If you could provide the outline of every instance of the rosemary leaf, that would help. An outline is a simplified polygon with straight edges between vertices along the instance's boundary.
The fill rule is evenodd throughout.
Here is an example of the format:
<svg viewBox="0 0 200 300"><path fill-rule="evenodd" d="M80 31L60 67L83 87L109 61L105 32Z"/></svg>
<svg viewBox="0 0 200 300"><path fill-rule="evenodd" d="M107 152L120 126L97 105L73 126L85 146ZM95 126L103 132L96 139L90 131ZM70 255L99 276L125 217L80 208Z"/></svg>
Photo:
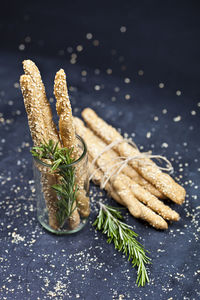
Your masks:
<svg viewBox="0 0 200 300"><path fill-rule="evenodd" d="M144 286L146 282L149 282L149 278L146 269L145 265L151 263L151 259L146 255L146 251L142 245L135 239L138 235L132 229L132 227L121 221L123 218L119 209L104 204L100 202L100 209L97 218L93 224L96 228L96 229L101 231L108 236L107 242L109 243L113 242L116 249L124 254L128 257L128 260L131 260L133 267L138 267L137 274L137 278L136 283L140 286Z"/></svg>
<svg viewBox="0 0 200 300"><path fill-rule="evenodd" d="M78 187L75 181L75 168L72 166L67 166L75 160L72 157L72 153L73 149L61 148L58 147L58 143L55 144L52 140L47 141L49 142L44 141L44 143L39 147L33 147L31 150L33 157L37 157L42 163L45 160L49 160L50 164L51 171L59 175L59 184L52 185L52 189L56 191L58 199L57 204L57 218L60 226L62 226L67 218L71 215L76 207L74 204L76 200L78 189Z"/></svg>

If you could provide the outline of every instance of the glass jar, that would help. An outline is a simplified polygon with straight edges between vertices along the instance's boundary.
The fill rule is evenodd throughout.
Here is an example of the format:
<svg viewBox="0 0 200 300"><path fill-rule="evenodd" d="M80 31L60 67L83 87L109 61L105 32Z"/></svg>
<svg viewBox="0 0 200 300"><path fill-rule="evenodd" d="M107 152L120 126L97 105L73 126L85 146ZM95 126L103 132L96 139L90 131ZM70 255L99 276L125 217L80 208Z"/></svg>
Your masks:
<svg viewBox="0 0 200 300"><path fill-rule="evenodd" d="M88 161L86 144L80 136L76 135L76 141L78 157L75 161L70 164L64 166L60 166L57 170L53 171L51 169L51 165L40 161L38 158L33 158L33 168L36 191L37 203L37 217L41 225L50 232L57 234L69 234L74 233L82 229L87 222L88 217L90 213L89 192L89 182ZM56 171L60 171L61 170L63 175L58 174ZM64 184L64 190L62 189L63 185Z"/></svg>

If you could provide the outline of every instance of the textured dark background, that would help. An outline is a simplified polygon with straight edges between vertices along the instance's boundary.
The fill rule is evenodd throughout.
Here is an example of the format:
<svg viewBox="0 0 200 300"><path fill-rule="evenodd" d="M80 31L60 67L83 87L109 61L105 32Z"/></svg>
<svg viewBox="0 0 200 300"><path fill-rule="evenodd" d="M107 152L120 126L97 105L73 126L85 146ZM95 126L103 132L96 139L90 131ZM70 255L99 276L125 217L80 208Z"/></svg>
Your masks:
<svg viewBox="0 0 200 300"><path fill-rule="evenodd" d="M200 71L200 6L199 1L27 1L10 1L5 3L1 2L0 19L0 176L1 183L0 196L0 299L7 299L125 299L200 299L199 281L200 268L199 263L199 211L199 155L200 151L199 132L200 89L199 85ZM103 197L107 203L115 205L114 201L101 194L99 189L91 184L92 212L88 226L79 233L72 236L57 237L44 231L36 220L34 184L29 150L31 143L23 102L18 82L22 70L21 61L27 58L34 60L40 69L54 110L55 102L53 98L53 79L56 71L61 67L66 70L74 114L80 116L81 109L88 106L93 108L107 121L131 136L142 150L153 150L153 153L165 155L172 160L175 170L174 176L184 185L187 191L187 198L182 207L171 204L181 215L181 221L171 224L166 232L157 231L125 213L125 219L142 236L140 240L150 252L153 264L149 268L151 282L143 288L138 288L135 283L136 272L121 254L116 252L112 245L107 245L105 237L100 233L96 233L91 225L97 213L97 201ZM92 33L92 38L88 40L88 33Z"/></svg>

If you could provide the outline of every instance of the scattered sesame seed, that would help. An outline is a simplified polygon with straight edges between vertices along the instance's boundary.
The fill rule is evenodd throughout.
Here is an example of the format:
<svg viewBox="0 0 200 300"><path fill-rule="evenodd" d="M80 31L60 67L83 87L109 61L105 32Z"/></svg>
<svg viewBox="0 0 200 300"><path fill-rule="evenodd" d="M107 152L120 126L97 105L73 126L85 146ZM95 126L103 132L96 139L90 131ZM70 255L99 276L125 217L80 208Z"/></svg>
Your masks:
<svg viewBox="0 0 200 300"><path fill-rule="evenodd" d="M125 33L127 29L126 28L125 26L121 26L120 29L121 33Z"/></svg>
<svg viewBox="0 0 200 300"><path fill-rule="evenodd" d="M130 100L131 98L130 94L126 94L125 97L126 100Z"/></svg>
<svg viewBox="0 0 200 300"><path fill-rule="evenodd" d="M139 70L138 73L139 76L143 76L144 75L144 71L143 70Z"/></svg>
<svg viewBox="0 0 200 300"><path fill-rule="evenodd" d="M87 71L86 70L82 70L81 75L83 76L87 76Z"/></svg>
<svg viewBox="0 0 200 300"><path fill-rule="evenodd" d="M129 82L130 84L130 78L126 78L125 77L124 82L128 84Z"/></svg>
<svg viewBox="0 0 200 300"><path fill-rule="evenodd" d="M177 122L181 121L181 116L179 115L173 118L174 123L175 122Z"/></svg>
<svg viewBox="0 0 200 300"><path fill-rule="evenodd" d="M162 112L163 114L167 114L167 109L163 109Z"/></svg>
<svg viewBox="0 0 200 300"><path fill-rule="evenodd" d="M99 86L101 85L95 85L94 88L96 91L99 91L101 87Z"/></svg>
<svg viewBox="0 0 200 300"><path fill-rule="evenodd" d="M165 84L164 86L164 83L159 83L159 88L162 88L160 89L164 88Z"/></svg>
<svg viewBox="0 0 200 300"><path fill-rule="evenodd" d="M107 74L110 74L108 75L112 74L112 70L113 69L109 68L106 70Z"/></svg>
<svg viewBox="0 0 200 300"><path fill-rule="evenodd" d="M24 44L20 44L18 48L19 48L20 52L21 51L25 50L25 45Z"/></svg>
<svg viewBox="0 0 200 300"><path fill-rule="evenodd" d="M191 115L196 115L196 111L192 110L194 111L191 111Z"/></svg>
<svg viewBox="0 0 200 300"><path fill-rule="evenodd" d="M78 45L76 49L77 49L78 52L81 52L83 50L83 46L82 45Z"/></svg>
<svg viewBox="0 0 200 300"><path fill-rule="evenodd" d="M177 96L180 96L181 95L181 91L179 90L177 90L176 93Z"/></svg>
<svg viewBox="0 0 200 300"><path fill-rule="evenodd" d="M168 145L165 141L163 144L162 142L161 148L168 148Z"/></svg>
<svg viewBox="0 0 200 300"><path fill-rule="evenodd" d="M86 36L87 39L90 40L92 39L93 35L91 33L87 33Z"/></svg>
<svg viewBox="0 0 200 300"><path fill-rule="evenodd" d="M119 92L120 90L120 88L119 87L115 87L114 90L115 92Z"/></svg>
<svg viewBox="0 0 200 300"><path fill-rule="evenodd" d="M148 138L151 138L151 132L147 132L146 137L146 138L150 139Z"/></svg>
<svg viewBox="0 0 200 300"><path fill-rule="evenodd" d="M14 85L15 88L19 89L20 88L20 84L17 82L15 82Z"/></svg>

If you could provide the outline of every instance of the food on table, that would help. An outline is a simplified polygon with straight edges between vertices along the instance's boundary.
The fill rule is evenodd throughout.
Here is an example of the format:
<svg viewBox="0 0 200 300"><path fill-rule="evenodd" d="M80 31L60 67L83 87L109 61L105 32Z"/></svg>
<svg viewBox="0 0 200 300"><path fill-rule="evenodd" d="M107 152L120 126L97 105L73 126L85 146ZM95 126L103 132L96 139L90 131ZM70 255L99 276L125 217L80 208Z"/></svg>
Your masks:
<svg viewBox="0 0 200 300"><path fill-rule="evenodd" d="M88 145L89 159L92 176L92 180L96 183L103 186L112 196L119 203L127 207L132 215L147 221L153 226L158 229L167 229L168 226L164 219L168 220L179 221L179 214L166 205L142 186L136 182L134 176L131 178L127 176L126 167L124 167L118 175L118 166L117 161L122 160L117 154L116 152L111 149L104 152L102 150L106 149L106 144L88 128L84 124L79 118L74 118L77 133L83 137ZM160 215L159 217L156 213Z"/></svg>
<svg viewBox="0 0 200 300"><path fill-rule="evenodd" d="M82 113L83 118L89 127L103 140L108 144L109 144L117 140L120 142L113 147L122 157L128 157L141 156L140 159L133 159L129 161L129 164L142 176L148 181L153 184L156 188L168 198L178 204L182 204L184 201L186 193L184 188L175 182L171 176L161 171L158 167L153 161L146 157L142 157L140 154L139 150L133 147L126 141L123 138L120 134L116 129L109 125L102 119L90 108L85 108Z"/></svg>
<svg viewBox="0 0 200 300"><path fill-rule="evenodd" d="M59 117L59 128L60 132L58 133L55 123L53 121L51 108L46 96L44 84L43 84L40 73L36 65L30 60L25 60L23 63L25 74L20 77L20 83L28 118L29 126L34 146L39 147L45 142L51 141L58 147L62 149L66 148L70 150L73 161L79 158L80 151L76 142L76 136L73 122L71 106L68 95L66 80L66 76L63 70L58 71L55 78L54 90L57 101L56 107ZM50 227L54 229L59 229L58 216L58 200L56 195L56 191L52 187L61 183L61 177L57 173L53 172L46 167L37 163L37 167L41 173L41 181L43 193L48 211L49 223ZM80 221L79 213L84 217L88 216L90 212L89 198L87 196L84 187L84 180L81 175L81 167L77 168L73 191L76 185L79 189L76 193L76 201L74 201L70 216L68 220L70 229L74 229L79 225ZM51 163L49 160L43 160L47 163Z"/></svg>
<svg viewBox="0 0 200 300"><path fill-rule="evenodd" d="M150 156L140 153L137 147L132 145L120 135L118 131L103 120L91 109L87 108L83 110L82 115L88 127L84 125L83 121L78 118L73 118L71 106L68 94L65 71L61 68L56 74L54 84L54 93L57 101L56 106L57 112L59 116L59 134L54 122L53 122L51 108L46 96L45 89L40 73L36 65L31 60L24 60L23 65L25 74L20 77L20 83L32 138L35 147L40 147L44 141L50 141L62 149L69 149L71 157L75 160L79 158L80 154L80 150L77 143L76 133L84 139L88 147L88 154L91 177L94 182L107 190L110 195L119 203L128 208L129 212L135 217L144 220L157 229L167 229L168 225L166 221L179 221L179 214L161 201L160 199L168 198L178 204L182 204L185 198L185 192L184 188L174 181L172 177L164 172L152 161ZM59 228L57 217L58 207L56 192L51 186L59 184L61 179L59 174L48 170L49 169L38 164L41 174L42 187L44 196L48 210L49 218L49 225L55 229ZM75 184L78 188L69 219L69 225L71 229L75 229L80 223L80 216L87 217L90 212L90 208L89 199L85 191L81 168L77 167L75 180Z"/></svg>

